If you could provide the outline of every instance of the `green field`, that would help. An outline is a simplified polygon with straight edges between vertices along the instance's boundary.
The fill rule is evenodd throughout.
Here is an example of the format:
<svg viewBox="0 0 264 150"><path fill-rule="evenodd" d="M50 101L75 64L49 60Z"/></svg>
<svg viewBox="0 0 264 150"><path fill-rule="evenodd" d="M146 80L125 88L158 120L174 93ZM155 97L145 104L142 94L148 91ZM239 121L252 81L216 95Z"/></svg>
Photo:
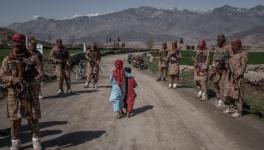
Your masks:
<svg viewBox="0 0 264 150"><path fill-rule="evenodd" d="M249 55L249 59L248 64L264 64L264 52L250 52ZM180 64L183 65L192 65L192 61L191 59L195 54L195 52L193 51L182 51L182 57L183 57ZM10 51L10 49L0 49L0 62ZM79 52L83 51L80 49L81 50L75 49L71 49L69 50L71 54ZM48 57L50 52L50 49L44 49L44 56ZM212 59L212 55L213 55L211 52L211 61ZM155 54L154 55L155 57Z"/></svg>

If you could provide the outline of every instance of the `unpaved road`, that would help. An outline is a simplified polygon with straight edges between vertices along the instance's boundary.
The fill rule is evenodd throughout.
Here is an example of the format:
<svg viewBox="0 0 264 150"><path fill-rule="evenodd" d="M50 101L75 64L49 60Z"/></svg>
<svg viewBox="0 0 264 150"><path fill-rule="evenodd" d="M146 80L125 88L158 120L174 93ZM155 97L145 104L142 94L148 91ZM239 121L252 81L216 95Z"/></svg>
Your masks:
<svg viewBox="0 0 264 150"><path fill-rule="evenodd" d="M138 87L136 90L138 95L135 106L135 116L115 121L111 106L108 101L111 88L107 77L113 68L113 63L116 58L124 58L124 55L106 56L102 61L102 68L104 72L100 77L100 84L98 89L87 88L83 88L84 82L73 82L73 94L65 97L56 97L57 83L55 82L48 85L43 88L43 92L46 98L41 101L42 108L41 131L43 146L48 150L59 149L88 150L239 150L264 150L264 123L247 116L236 119L230 117L222 114L220 110L215 109L210 102L200 102L194 98L194 90L190 88L181 88L173 90L167 89L167 84L163 83L157 83L154 77L141 71L135 70ZM9 123L6 118L5 101L0 101L0 114L1 120L0 125L0 129L7 128ZM24 149L32 149L29 131L23 126L22 136ZM9 141L9 137L0 137L0 150L8 149Z"/></svg>

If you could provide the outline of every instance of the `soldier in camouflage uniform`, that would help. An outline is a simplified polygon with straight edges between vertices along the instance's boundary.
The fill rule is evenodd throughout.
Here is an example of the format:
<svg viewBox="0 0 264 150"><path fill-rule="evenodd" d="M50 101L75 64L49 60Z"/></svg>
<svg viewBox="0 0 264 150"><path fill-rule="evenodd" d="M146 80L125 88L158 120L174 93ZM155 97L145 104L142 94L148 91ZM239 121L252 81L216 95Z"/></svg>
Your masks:
<svg viewBox="0 0 264 150"><path fill-rule="evenodd" d="M168 62L167 57L168 53L167 49L167 45L166 43L162 43L162 47L160 51L159 49L158 55L159 63L159 69L160 75L158 79L156 80L158 81L162 81L160 80L166 81L166 79L168 71Z"/></svg>
<svg viewBox="0 0 264 150"><path fill-rule="evenodd" d="M95 88L97 88L97 82L98 82L100 66L99 66L101 59L101 54L99 50L98 51L96 43L93 43L91 46L90 50L86 52L85 59L86 57L87 63L87 73L88 75L88 71L90 71L89 76L87 76L87 82L85 83L85 87L89 87L89 85L92 80L94 81L93 86Z"/></svg>
<svg viewBox="0 0 264 150"><path fill-rule="evenodd" d="M169 88L176 88L178 83L179 83L180 68L179 61L180 61L182 57L180 52L180 48L177 48L177 42L173 42L172 45L172 50L169 52L167 57L169 66L169 73L170 79Z"/></svg>
<svg viewBox="0 0 264 150"><path fill-rule="evenodd" d="M7 87L8 91L7 108L8 117L10 121L11 125L11 139L12 145L10 149L15 150L19 149L21 140L20 141L21 119L27 119L32 132L32 136L33 146L34 150L40 150L41 146L39 136L39 119L41 116L40 106L39 99L39 90L35 87L39 87L39 81L43 75L40 62L38 58L31 55L28 51L25 46L25 36L18 33L12 36L13 45L13 49L8 56L5 57L3 61L0 73L0 77L2 81Z"/></svg>
<svg viewBox="0 0 264 150"><path fill-rule="evenodd" d="M241 90L241 82L247 66L248 56L247 51L242 47L242 43L240 39L233 39L231 43L231 47L228 51L230 57L227 64L227 69L228 67L227 74L224 84L225 86L224 92L225 102L227 106L227 109L223 112L228 114L232 112L232 117L237 117L241 116L242 112L243 104L243 94Z"/></svg>
<svg viewBox="0 0 264 150"><path fill-rule="evenodd" d="M67 93L71 93L71 81L70 66L69 61L70 55L67 49L62 45L62 41L61 39L57 39L56 42L56 44L52 49L50 53L50 56L53 62L56 66L56 75L59 82L59 87L58 94L62 94L64 93L63 86L64 80L66 81L67 91Z"/></svg>
<svg viewBox="0 0 264 150"><path fill-rule="evenodd" d="M217 101L216 104L217 107L222 107L224 104L223 100L224 100L223 94L224 86L225 79L227 71L227 68L225 64L228 59L228 52L227 54L228 48L226 44L226 39L224 34L219 34L217 37L217 46L214 52L212 67L212 70L210 76L210 80L212 80L214 84L214 86L216 90Z"/></svg>
<svg viewBox="0 0 264 150"><path fill-rule="evenodd" d="M41 53L37 50L37 41L33 38L32 38L29 43L29 45L28 49L32 56L33 57L37 57L40 61L40 66L41 72L44 72L44 68L43 57ZM43 98L41 90L41 81L44 79L40 79L39 82L39 86L37 87L39 90L39 99L42 99Z"/></svg>
<svg viewBox="0 0 264 150"><path fill-rule="evenodd" d="M204 40L200 40L198 45L197 50L195 57L194 59L193 57L194 65L194 69L195 67L194 73L194 77L196 86L197 86L199 91L197 95L197 98L200 98L200 100L206 100L207 98L208 79L208 73L209 59L209 55L210 55L209 51L206 46L206 42Z"/></svg>

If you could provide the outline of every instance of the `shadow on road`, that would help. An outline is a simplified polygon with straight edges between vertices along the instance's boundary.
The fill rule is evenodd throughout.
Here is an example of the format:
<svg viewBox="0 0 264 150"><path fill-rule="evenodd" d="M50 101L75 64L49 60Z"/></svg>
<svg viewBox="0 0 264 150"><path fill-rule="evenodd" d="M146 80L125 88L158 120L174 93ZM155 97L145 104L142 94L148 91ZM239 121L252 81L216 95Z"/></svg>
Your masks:
<svg viewBox="0 0 264 150"><path fill-rule="evenodd" d="M21 128L21 138L23 139L22 142L25 143L30 142L32 137L31 138L31 133L27 125L23 125ZM40 122L40 129L41 129L49 127L59 125L63 125L69 123L66 121L50 121L48 122ZM56 135L62 133L62 131L60 130L41 130L40 132L40 136L43 137L54 135ZM8 129L3 129L8 131L9 136L3 137L5 138L0 138L0 148L5 147L10 145L10 128L6 128Z"/></svg>
<svg viewBox="0 0 264 150"><path fill-rule="evenodd" d="M70 96L79 95L83 93L91 93L99 91L97 90L87 90L83 91L73 91L72 93L68 94L58 94L60 95L56 94L58 95L48 96L47 96L42 99L47 99L45 100L50 99L56 99L65 98Z"/></svg>
<svg viewBox="0 0 264 150"><path fill-rule="evenodd" d="M207 91L208 96L208 100L210 100L212 98L216 97L216 94L213 90L209 89Z"/></svg>
<svg viewBox="0 0 264 150"><path fill-rule="evenodd" d="M54 147L57 148L66 148L76 146L84 143L94 139L99 138L104 134L107 132L105 131L77 131L79 132L74 132L65 134L58 137L54 139L48 140L43 142L43 147L46 148Z"/></svg>
<svg viewBox="0 0 264 150"><path fill-rule="evenodd" d="M152 109L153 109L154 106L152 105L145 105L147 106L138 107L140 108L135 108L133 111L134 115L132 116L135 116L139 114L149 110Z"/></svg>
<svg viewBox="0 0 264 150"><path fill-rule="evenodd" d="M71 83L72 85L77 84L83 84L87 82L84 81L76 81Z"/></svg>
<svg viewBox="0 0 264 150"><path fill-rule="evenodd" d="M112 86L111 85L108 85L104 86L98 86L98 88L112 88Z"/></svg>

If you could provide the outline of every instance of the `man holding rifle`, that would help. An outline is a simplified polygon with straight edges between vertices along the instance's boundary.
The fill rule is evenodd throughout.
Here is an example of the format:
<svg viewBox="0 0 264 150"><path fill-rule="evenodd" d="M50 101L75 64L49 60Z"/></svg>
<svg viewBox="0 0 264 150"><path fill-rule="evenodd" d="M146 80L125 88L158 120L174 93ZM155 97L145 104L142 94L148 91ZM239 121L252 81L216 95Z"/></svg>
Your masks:
<svg viewBox="0 0 264 150"><path fill-rule="evenodd" d="M228 50L228 48L226 44L226 39L224 34L219 34L217 37L217 44L214 54L212 66L212 71L210 75L210 80L213 81L215 89L216 89L216 96L217 98L216 107L222 107L224 104L223 100L224 100L223 94L225 78L226 76L227 68L225 64L229 57L227 52Z"/></svg>
<svg viewBox="0 0 264 150"><path fill-rule="evenodd" d="M67 93L71 93L71 87L70 70L70 66L69 61L70 55L67 49L62 45L62 41L61 39L57 39L55 45L52 49L50 53L50 56L52 61L56 66L56 75L59 82L59 89L57 93L59 94L63 94L64 93L63 86L64 80L66 81L67 91Z"/></svg>
<svg viewBox="0 0 264 150"><path fill-rule="evenodd" d="M99 71L101 70L99 65L101 60L101 54L99 50L98 51L96 43L92 43L91 47L90 45L90 50L88 51L86 51L85 57L87 61L87 82L85 83L85 87L89 87L90 82L93 80L93 88L97 88L97 86L99 75ZM88 76L88 71L90 71L90 72Z"/></svg>
<svg viewBox="0 0 264 150"><path fill-rule="evenodd" d="M197 99L198 97L201 101L206 100L207 100L207 96L208 80L208 74L209 56L210 54L208 48L207 49L205 40L199 40L199 45L198 43L197 51L195 57L194 59L193 57L195 72L194 70L194 75L195 83L199 91L197 95Z"/></svg>
<svg viewBox="0 0 264 150"><path fill-rule="evenodd" d="M227 106L227 108L224 112L224 113L228 114L232 113L232 117L238 117L242 115L243 101L243 94L241 90L241 82L243 78L247 65L248 58L248 54L246 50L242 47L242 43L240 39L233 39L231 43L231 47L228 51L230 57L227 64L227 75L224 83L225 87L224 92L225 102Z"/></svg>
<svg viewBox="0 0 264 150"><path fill-rule="evenodd" d="M41 148L39 132L40 132L39 125L39 119L41 116L40 105L38 96L39 92L37 88L39 81L42 77L43 73L40 68L40 61L37 57L33 57L28 51L25 46L26 38L23 34L18 33L12 36L13 48L9 55L4 58L1 69L0 73L0 77L2 81L7 87L8 91L7 108L8 117L10 121L11 125L11 150L16 150L20 148L21 138L20 140L21 120L27 118L30 129L31 127L33 146L34 150L40 150Z"/></svg>

